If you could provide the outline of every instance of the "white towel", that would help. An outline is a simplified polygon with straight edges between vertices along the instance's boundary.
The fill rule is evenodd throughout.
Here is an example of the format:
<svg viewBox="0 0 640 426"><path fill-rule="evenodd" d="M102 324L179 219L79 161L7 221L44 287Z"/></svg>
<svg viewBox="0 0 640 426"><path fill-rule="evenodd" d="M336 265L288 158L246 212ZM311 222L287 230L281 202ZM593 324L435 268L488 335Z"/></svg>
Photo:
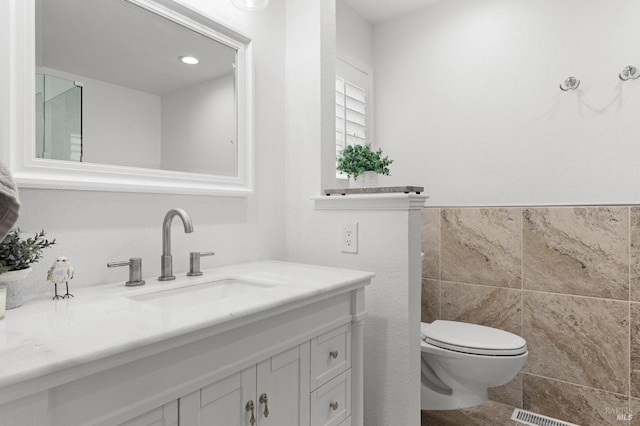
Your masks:
<svg viewBox="0 0 640 426"><path fill-rule="evenodd" d="M0 241L2 241L15 224L19 216L20 203L18 195L18 190L9 171L4 164L0 161Z"/></svg>

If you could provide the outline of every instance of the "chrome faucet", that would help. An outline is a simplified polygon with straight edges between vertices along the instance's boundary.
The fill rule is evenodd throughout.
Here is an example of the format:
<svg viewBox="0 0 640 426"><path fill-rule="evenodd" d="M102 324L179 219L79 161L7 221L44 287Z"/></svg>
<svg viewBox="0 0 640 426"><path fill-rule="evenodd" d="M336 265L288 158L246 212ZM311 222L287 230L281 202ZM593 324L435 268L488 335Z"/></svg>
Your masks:
<svg viewBox="0 0 640 426"><path fill-rule="evenodd" d="M191 219L184 209L170 209L165 216L163 221L162 232L162 246L163 250L161 260L161 274L158 278L159 281L166 281L175 279L172 270L171 239L171 228L172 220L175 216L179 216L183 222L185 233L189 233L193 232L193 227Z"/></svg>

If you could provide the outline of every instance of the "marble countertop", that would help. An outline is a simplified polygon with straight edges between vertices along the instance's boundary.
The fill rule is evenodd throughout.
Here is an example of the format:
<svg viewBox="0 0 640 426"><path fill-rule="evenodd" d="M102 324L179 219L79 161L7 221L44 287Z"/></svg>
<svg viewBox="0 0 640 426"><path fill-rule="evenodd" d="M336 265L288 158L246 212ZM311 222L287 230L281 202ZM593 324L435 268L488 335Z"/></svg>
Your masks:
<svg viewBox="0 0 640 426"><path fill-rule="evenodd" d="M156 278L146 279L146 285L139 287L125 287L124 281L112 284L73 289L74 298L52 301L50 295L27 301L21 307L7 311L5 319L0 321L0 390L30 380L36 379L180 336L199 331L226 327L232 329L234 324L273 310L320 297L326 297L355 288L373 277L374 273L274 261L265 261L227 266L206 270L202 277L187 277L183 273L174 281L159 282ZM187 308L184 304L162 306L140 300L147 293L200 284L230 278L260 283L265 286L254 293L228 297L221 300L198 300Z"/></svg>

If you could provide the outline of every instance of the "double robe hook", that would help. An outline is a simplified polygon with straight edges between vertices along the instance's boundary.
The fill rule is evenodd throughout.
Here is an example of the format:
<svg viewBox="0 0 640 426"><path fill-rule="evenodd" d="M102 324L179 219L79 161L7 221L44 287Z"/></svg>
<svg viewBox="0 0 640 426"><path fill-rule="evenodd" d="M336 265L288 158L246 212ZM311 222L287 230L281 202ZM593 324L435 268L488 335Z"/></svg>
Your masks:
<svg viewBox="0 0 640 426"><path fill-rule="evenodd" d="M636 66L630 65L625 67L619 75L620 80L624 81L633 80L640 78L640 71ZM559 87L563 91L574 90L578 88L581 81L572 76L570 76L561 83Z"/></svg>

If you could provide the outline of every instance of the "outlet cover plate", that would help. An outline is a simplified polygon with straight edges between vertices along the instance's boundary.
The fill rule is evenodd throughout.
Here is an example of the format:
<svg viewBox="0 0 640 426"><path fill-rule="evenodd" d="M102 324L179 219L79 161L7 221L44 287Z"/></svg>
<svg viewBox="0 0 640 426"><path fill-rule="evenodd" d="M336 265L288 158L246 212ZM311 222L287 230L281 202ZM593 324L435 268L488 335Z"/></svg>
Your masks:
<svg viewBox="0 0 640 426"><path fill-rule="evenodd" d="M345 253L358 253L358 223L347 222L342 224L341 243L341 251Z"/></svg>

